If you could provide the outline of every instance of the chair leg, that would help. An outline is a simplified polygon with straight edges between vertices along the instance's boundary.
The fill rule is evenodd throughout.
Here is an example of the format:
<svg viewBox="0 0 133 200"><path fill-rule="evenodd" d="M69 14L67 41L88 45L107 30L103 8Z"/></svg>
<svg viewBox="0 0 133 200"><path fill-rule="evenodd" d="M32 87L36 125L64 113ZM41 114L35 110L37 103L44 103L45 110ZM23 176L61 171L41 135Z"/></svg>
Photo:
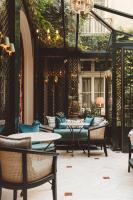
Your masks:
<svg viewBox="0 0 133 200"><path fill-rule="evenodd" d="M27 189L23 189L23 200L27 200Z"/></svg>
<svg viewBox="0 0 133 200"><path fill-rule="evenodd" d="M88 157L90 157L90 143L88 139L88 148L87 146L88 153Z"/></svg>
<svg viewBox="0 0 133 200"><path fill-rule="evenodd" d="M105 143L103 144L105 156L107 157L108 156L107 151L106 144Z"/></svg>
<svg viewBox="0 0 133 200"><path fill-rule="evenodd" d="M88 157L90 157L90 131L88 129L88 144L87 148L88 152Z"/></svg>
<svg viewBox="0 0 133 200"><path fill-rule="evenodd" d="M53 200L57 200L57 189L56 180L56 176L52 181L52 190L53 196Z"/></svg>
<svg viewBox="0 0 133 200"><path fill-rule="evenodd" d="M130 164L128 164L128 172L130 172Z"/></svg>
<svg viewBox="0 0 133 200"><path fill-rule="evenodd" d="M90 149L88 147L88 157L90 157Z"/></svg>
<svg viewBox="0 0 133 200"><path fill-rule="evenodd" d="M2 196L2 188L0 188L0 200L1 200Z"/></svg>
<svg viewBox="0 0 133 200"><path fill-rule="evenodd" d="M17 190L13 190L13 200L17 200Z"/></svg>

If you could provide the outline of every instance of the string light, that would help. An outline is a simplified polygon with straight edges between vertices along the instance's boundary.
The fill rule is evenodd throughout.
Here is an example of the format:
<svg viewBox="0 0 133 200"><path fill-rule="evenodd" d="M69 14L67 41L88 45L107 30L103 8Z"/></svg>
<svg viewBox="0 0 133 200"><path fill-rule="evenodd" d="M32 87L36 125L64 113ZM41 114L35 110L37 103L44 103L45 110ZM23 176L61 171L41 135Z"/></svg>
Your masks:
<svg viewBox="0 0 133 200"><path fill-rule="evenodd" d="M36 29L36 33L39 33L39 29Z"/></svg>

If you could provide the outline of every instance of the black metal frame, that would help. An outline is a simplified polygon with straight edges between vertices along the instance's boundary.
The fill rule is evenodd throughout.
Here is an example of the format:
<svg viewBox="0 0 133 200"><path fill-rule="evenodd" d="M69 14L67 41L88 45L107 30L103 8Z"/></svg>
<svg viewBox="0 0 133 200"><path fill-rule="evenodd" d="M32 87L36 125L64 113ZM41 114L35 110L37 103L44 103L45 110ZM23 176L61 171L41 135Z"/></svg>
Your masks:
<svg viewBox="0 0 133 200"><path fill-rule="evenodd" d="M121 16L128 18L133 19L133 15L128 14L124 12L121 12L117 10L113 9L103 6L102 6L98 4L94 4L94 8L95 8L108 12Z"/></svg>
<svg viewBox="0 0 133 200"><path fill-rule="evenodd" d="M22 190L23 200L27 200L27 189L33 188L39 186L44 183L52 181L51 185L52 183L53 200L57 200L57 188L56 181L57 163L57 153L53 153L47 152L30 150L17 148L14 148L0 147L0 151L2 151L13 152L22 154L22 171L23 179L22 183L13 183L5 181L2 180L2 171L0 168L0 200L1 200L2 194L2 188L10 189L14 191L13 196L14 200L17 200L17 190ZM27 154L45 155L53 155L53 162L52 173L38 180L31 182L27 182Z"/></svg>

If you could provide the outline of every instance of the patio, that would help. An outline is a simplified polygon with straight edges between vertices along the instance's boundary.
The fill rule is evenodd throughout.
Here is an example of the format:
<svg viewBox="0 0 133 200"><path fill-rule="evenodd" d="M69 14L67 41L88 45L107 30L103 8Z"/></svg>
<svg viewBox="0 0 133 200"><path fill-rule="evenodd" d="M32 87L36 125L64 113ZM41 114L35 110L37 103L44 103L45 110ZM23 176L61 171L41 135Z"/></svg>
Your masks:
<svg viewBox="0 0 133 200"><path fill-rule="evenodd" d="M115 152L108 150L109 157L105 157L103 152L102 154L99 150L91 152L91 156L88 160L87 153L83 155L82 151L74 151L74 157L64 151L58 151L60 154L58 158L57 183L57 187L58 193L57 191L58 200L85 200L89 199L94 200L132 200L133 192L132 188L133 182L133 170L128 174L128 154L124 154L120 152ZM50 184L46 184L35 188L28 191L28 200L40 200L44 199L48 200L52 199L52 193L50 189ZM10 200L13 191L3 190L3 196L2 200ZM23 198L18 198L19 200Z"/></svg>
<svg viewBox="0 0 133 200"><path fill-rule="evenodd" d="M133 200L133 168L128 174L128 133L133 127L133 29L132 0L123 1L117 0L93 0L57 0L1 0L0 7L0 135L4 136L6 141L8 135L23 133L27 136L20 128L20 126L30 128L39 135L34 135L38 142L25 147L30 149L35 145L41 146L39 138L40 131L46 131L43 125L47 126L47 132L51 131L55 138L49 139L52 145L51 149L55 151L55 147L53 141L60 138L63 134L67 136L72 136L73 140L68 140L66 146L63 141L57 141L56 147L59 154L57 164L57 200ZM97 144L99 149L90 151L90 158L87 154L87 148L89 153L90 137L90 126L100 126L100 124L93 124L95 118L103 118L107 123L105 139L107 143L108 157L105 157L103 148L101 152L101 143ZM40 186L28 190L28 200L52 200L51 184L47 183ZM85 122L86 117L92 118L92 122L85 128L83 124L82 131L77 132L79 127L76 125L74 130L74 124L66 123L64 129L57 127L56 119L61 113L63 119L70 121L74 119ZM12 200L12 191L3 189L2 200ZM28 179L24 170L26 165L24 161L20 156L21 163L23 161L23 174L24 188ZM32 167L31 175L35 169L32 163L33 161L38 171L38 163L39 159L34 160L30 163ZM54 128L49 126L48 118L54 118L55 122ZM15 158L10 155L10 159L5 159L5 154L1 160L11 161ZM82 148L80 144L84 145L84 138L87 145L86 149ZM84 130L86 138L79 137L79 136ZM74 150L74 156L69 152L70 148ZM52 164L51 173L56 171ZM14 190L14 199L16 200L16 188ZM47 181L56 180L56 176L52 179L46 179ZM42 144L50 148L50 143ZM43 142L48 142L48 139L43 138ZM29 150L21 149L22 153ZM33 130L35 124L37 131ZM85 155L81 149L86 150ZM23 190L23 197L27 200L26 198ZM18 200L23 199L18 195ZM41 147L41 151L47 149ZM8 166L13 172L12 167ZM39 165L43 167L48 165ZM76 133L78 137L76 141ZM4 185L4 181L0 183ZM55 184L52 188L56 188Z"/></svg>

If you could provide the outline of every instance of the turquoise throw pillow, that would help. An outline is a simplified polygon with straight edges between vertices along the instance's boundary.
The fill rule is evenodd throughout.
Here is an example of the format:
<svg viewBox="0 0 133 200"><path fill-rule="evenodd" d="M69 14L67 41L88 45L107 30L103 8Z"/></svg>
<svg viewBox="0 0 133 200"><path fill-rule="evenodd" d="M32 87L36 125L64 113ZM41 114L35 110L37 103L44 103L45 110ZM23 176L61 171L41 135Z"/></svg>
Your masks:
<svg viewBox="0 0 133 200"><path fill-rule="evenodd" d="M85 125L84 124L84 128L89 128L89 126L91 126L93 122L94 118L92 117L86 117L84 121Z"/></svg>
<svg viewBox="0 0 133 200"><path fill-rule="evenodd" d="M32 124L32 126L38 125L41 126L42 125L40 121L39 120L35 120Z"/></svg>
<svg viewBox="0 0 133 200"><path fill-rule="evenodd" d="M20 124L19 127L19 132L23 133L32 132L39 132L39 127L40 125L39 124L35 125L34 125Z"/></svg>
<svg viewBox="0 0 133 200"><path fill-rule="evenodd" d="M66 122L66 118L64 117L60 117L56 116L56 128L62 129L66 129L67 127Z"/></svg>

